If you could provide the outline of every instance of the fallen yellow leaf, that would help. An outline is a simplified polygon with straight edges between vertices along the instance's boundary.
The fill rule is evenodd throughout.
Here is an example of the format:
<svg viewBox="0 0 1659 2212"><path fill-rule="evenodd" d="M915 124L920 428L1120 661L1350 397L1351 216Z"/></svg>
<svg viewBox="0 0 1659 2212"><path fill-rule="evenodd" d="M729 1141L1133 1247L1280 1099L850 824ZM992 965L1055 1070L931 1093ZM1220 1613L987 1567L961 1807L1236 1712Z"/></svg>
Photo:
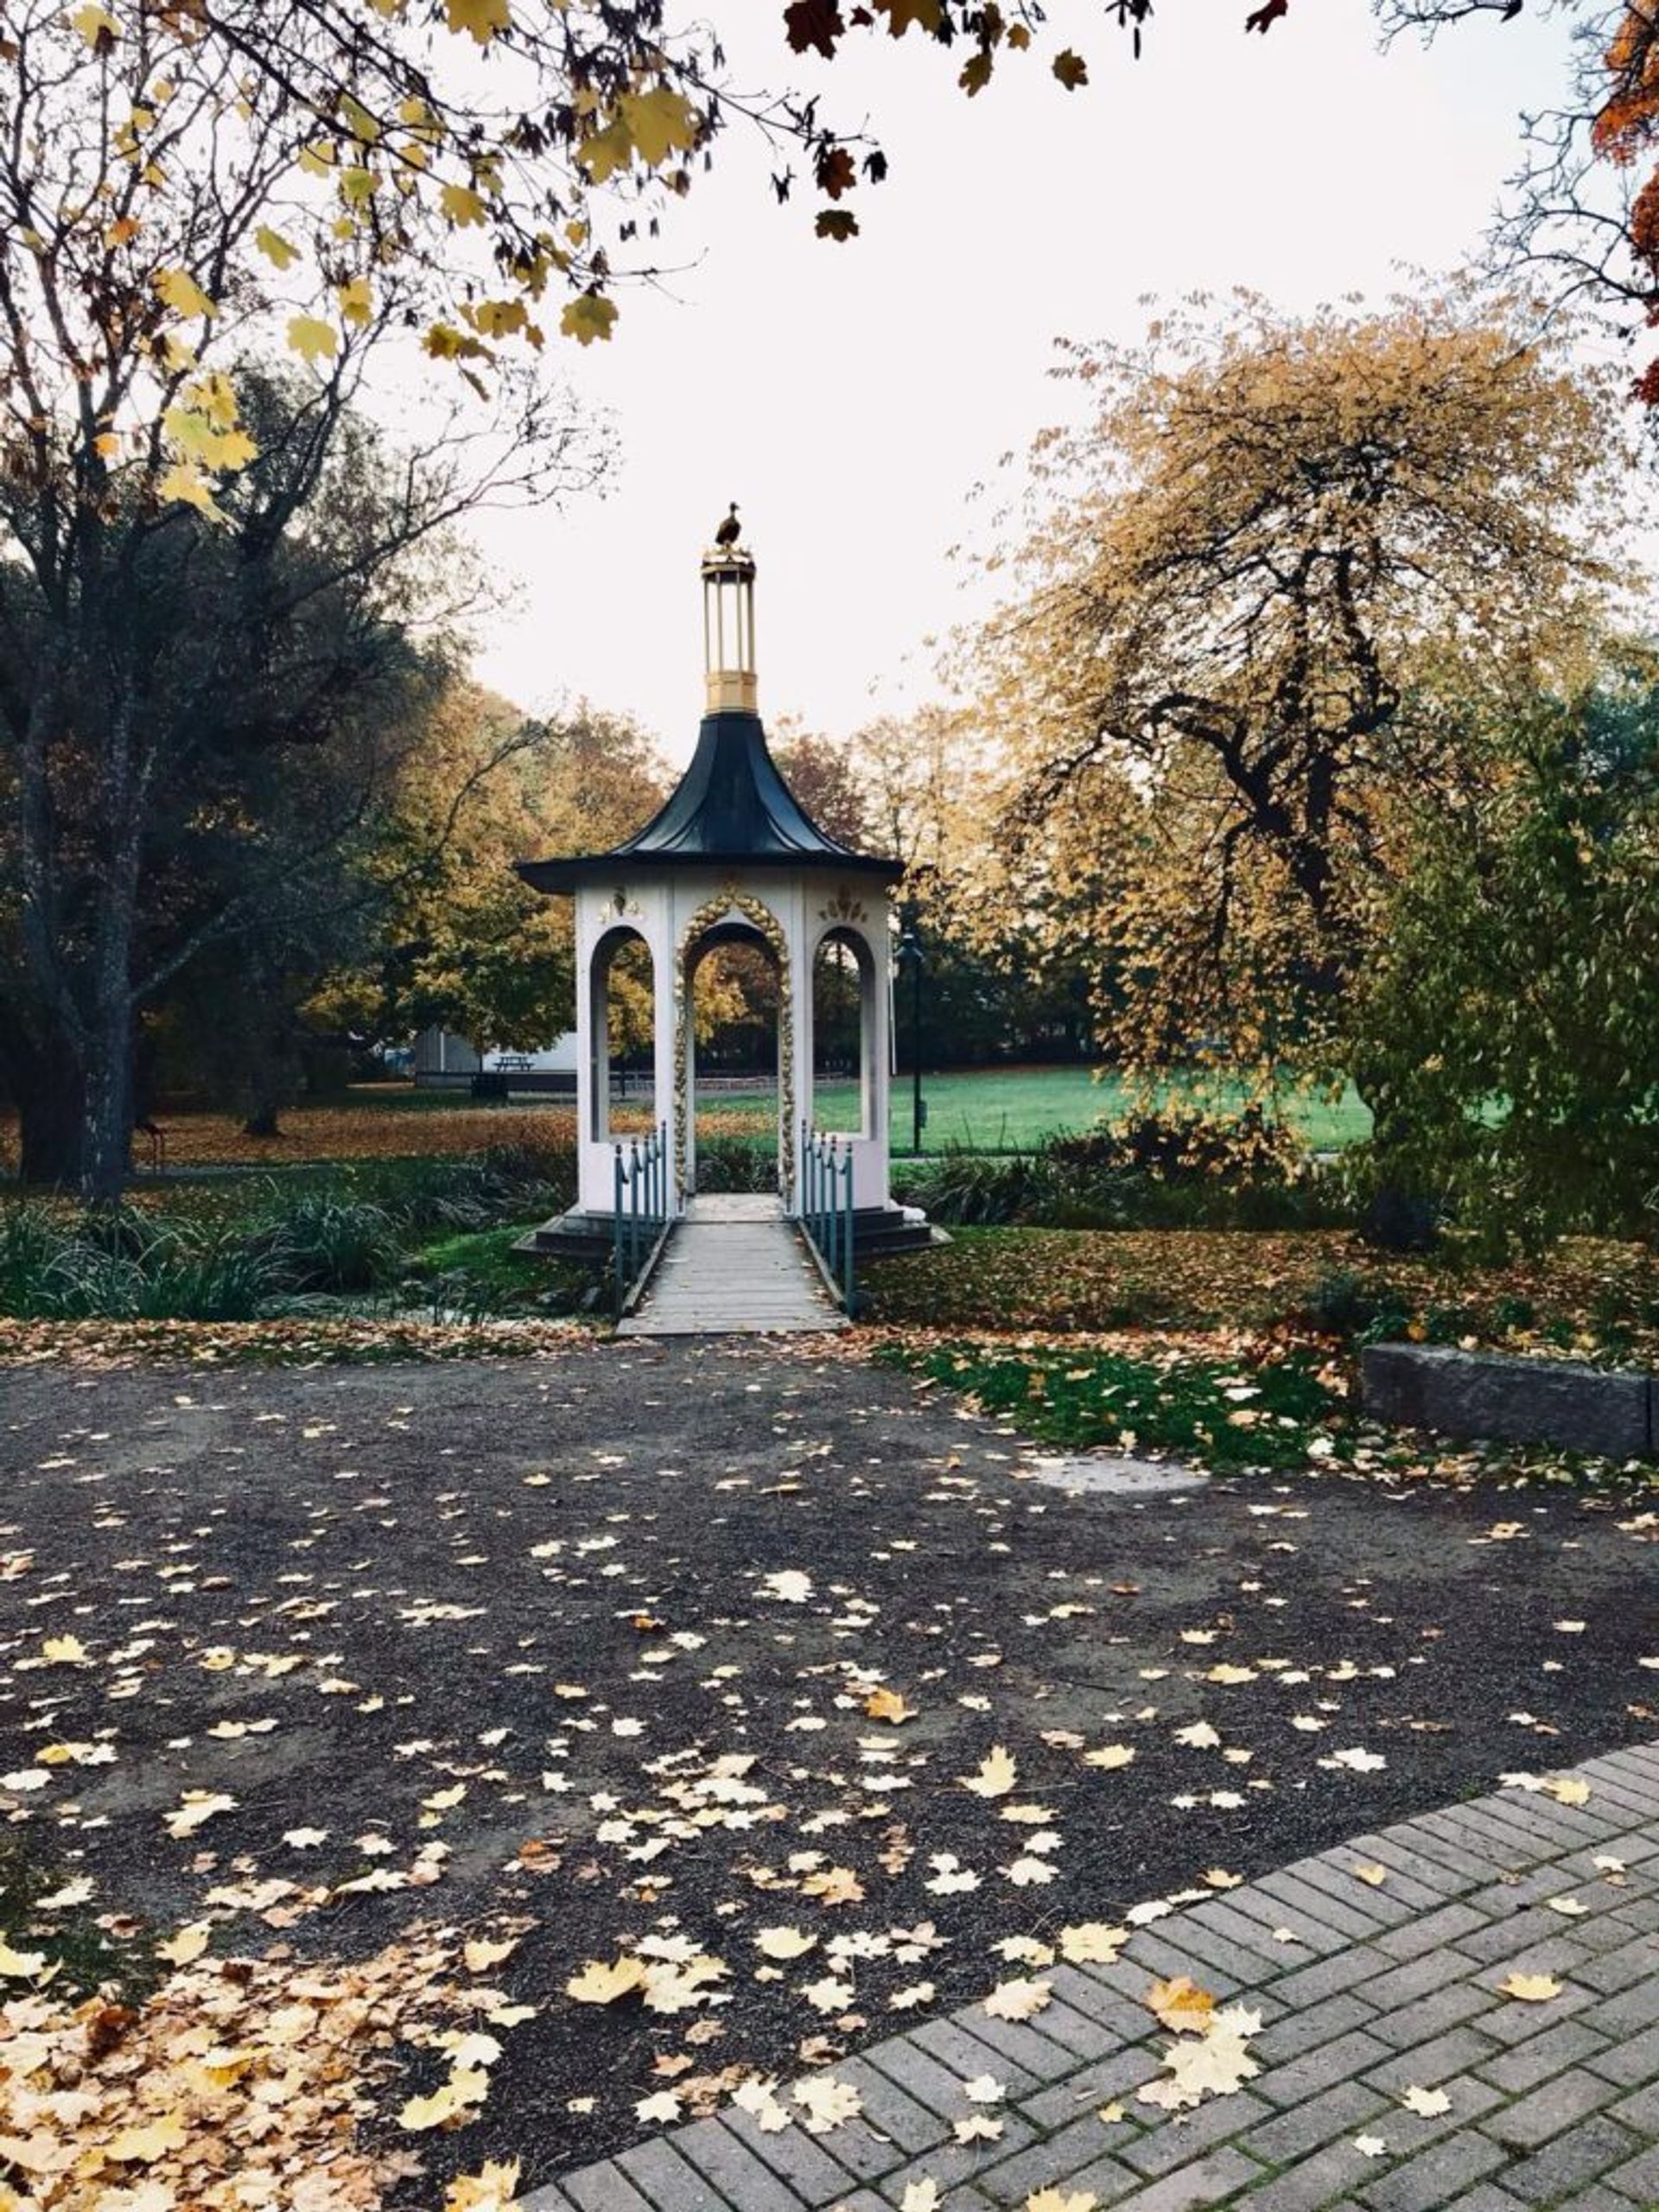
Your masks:
<svg viewBox="0 0 1659 2212"><path fill-rule="evenodd" d="M1010 1794L1015 1784L1017 1764L1003 1745L995 1745L974 1774L958 1777L963 1786L981 1797L992 1799Z"/></svg>
<svg viewBox="0 0 1659 2212"><path fill-rule="evenodd" d="M1154 1981L1147 1991L1146 2001L1163 2025L1176 2032L1205 2033L1215 2009L1215 1998L1184 1975L1169 1980Z"/></svg>
<svg viewBox="0 0 1659 2212"><path fill-rule="evenodd" d="M212 1922L201 1920L181 1927L171 1939L156 1945L156 1955L177 1967L188 1966L203 1955L207 1947L211 1934Z"/></svg>
<svg viewBox="0 0 1659 2212"><path fill-rule="evenodd" d="M182 2114L175 2109L145 2125L125 2129L118 2133L104 2149L103 2156L111 2162L150 2163L170 2152L182 2148L188 2136Z"/></svg>
<svg viewBox="0 0 1659 2212"><path fill-rule="evenodd" d="M647 1978L644 1962L633 1957L623 1957L608 1965L599 1961L588 1961L580 1974L566 1982L566 1993L579 2002L607 2005L645 1986Z"/></svg>
<svg viewBox="0 0 1659 2212"><path fill-rule="evenodd" d="M518 1948L518 1938L510 1938L496 1941L482 1938L467 1941L463 1948L463 1959L468 1972L482 1973L508 1959Z"/></svg>
<svg viewBox="0 0 1659 2212"><path fill-rule="evenodd" d="M983 2000L982 2008L988 2017L1012 2021L1024 2021L1044 2008L1052 2001L1052 1986L1045 1980L1032 1979L1014 1979L997 1985Z"/></svg>
<svg viewBox="0 0 1659 2212"><path fill-rule="evenodd" d="M908 1705L901 1694L884 1687L878 1687L866 1700L864 1710L868 1718L897 1726L913 1719L918 1709Z"/></svg>
<svg viewBox="0 0 1659 2212"><path fill-rule="evenodd" d="M1514 1999L1528 2002L1545 2002L1562 1994L1562 1985L1552 1976L1543 1974L1529 1974L1517 1971L1512 1973L1498 1986L1501 1993Z"/></svg>

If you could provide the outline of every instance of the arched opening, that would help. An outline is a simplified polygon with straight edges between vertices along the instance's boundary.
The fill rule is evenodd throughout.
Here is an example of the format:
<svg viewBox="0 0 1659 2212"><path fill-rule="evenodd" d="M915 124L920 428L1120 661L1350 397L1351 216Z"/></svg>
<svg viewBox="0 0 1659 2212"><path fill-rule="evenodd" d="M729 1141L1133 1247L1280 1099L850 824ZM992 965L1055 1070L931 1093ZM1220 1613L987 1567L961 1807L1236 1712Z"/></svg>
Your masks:
<svg viewBox="0 0 1659 2212"><path fill-rule="evenodd" d="M607 931L595 947L589 972L592 1139L597 1141L649 1130L656 1125L653 964L649 945L638 930L623 925Z"/></svg>
<svg viewBox="0 0 1659 2212"><path fill-rule="evenodd" d="M856 932L839 926L826 932L817 947L811 968L811 1027L813 1068L813 1126L821 1132L871 1135L875 1001L874 963L867 941Z"/></svg>
<svg viewBox="0 0 1659 2212"><path fill-rule="evenodd" d="M688 1049L693 1188L701 1192L772 1192L779 1189L780 971L776 953L759 929L746 922L721 922L698 938L686 956L690 1029Z"/></svg>

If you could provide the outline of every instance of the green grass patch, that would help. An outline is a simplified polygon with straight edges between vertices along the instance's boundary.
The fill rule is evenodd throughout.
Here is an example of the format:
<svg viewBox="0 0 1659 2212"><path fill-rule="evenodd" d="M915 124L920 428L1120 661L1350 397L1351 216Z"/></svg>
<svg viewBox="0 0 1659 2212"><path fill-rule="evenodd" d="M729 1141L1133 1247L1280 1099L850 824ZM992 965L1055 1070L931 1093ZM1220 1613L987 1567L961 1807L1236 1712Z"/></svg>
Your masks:
<svg viewBox="0 0 1659 2212"><path fill-rule="evenodd" d="M570 1310L591 1285L593 1277L587 1268L512 1249L534 1224L524 1223L482 1230L455 1232L428 1243L412 1255L411 1271L434 1304L476 1316L530 1314Z"/></svg>
<svg viewBox="0 0 1659 2212"><path fill-rule="evenodd" d="M1147 1102L1135 1085L1109 1071L1098 1077L1086 1066L949 1071L924 1074L923 1094L928 1109L922 1148L931 1154L954 1146L988 1151L1022 1151L1056 1134L1084 1131L1104 1118L1117 1122ZM1351 1088L1335 1102L1309 1089L1286 1092L1279 1115L1313 1151L1338 1151L1370 1135L1371 1116ZM1161 1087L1154 1103L1162 1108L1198 1109L1222 1116L1239 1113L1254 1095L1242 1083L1172 1081ZM770 1089L706 1094L699 1106L726 1118L753 1122L757 1134L776 1122L776 1093ZM853 1128L856 1120L857 1085L828 1081L814 1089L820 1125L827 1129ZM904 1072L893 1078L889 1130L895 1154L912 1150L912 1113L910 1077Z"/></svg>
<svg viewBox="0 0 1659 2212"><path fill-rule="evenodd" d="M41 1902L74 1890L71 1870L27 1852L20 1838L0 1836L0 1937L19 1953L41 1955L54 1970L53 1995L91 1996L103 1989L118 2003L136 2004L160 1985L165 1971L154 1955L152 1932L124 1915L111 1919L107 1905L94 1891L83 1902L61 1906Z"/></svg>
<svg viewBox="0 0 1659 2212"><path fill-rule="evenodd" d="M875 1355L880 1363L920 1373L969 1395L987 1412L1010 1419L1021 1433L1039 1441L1074 1447L1113 1445L1126 1452L1166 1452L1219 1471L1294 1469L1307 1465L1310 1445L1346 1422L1347 1402L1313 1354L1294 1354L1259 1363L1173 1357L1135 1357L1095 1350L1014 1348L968 1343L931 1347L882 1346Z"/></svg>

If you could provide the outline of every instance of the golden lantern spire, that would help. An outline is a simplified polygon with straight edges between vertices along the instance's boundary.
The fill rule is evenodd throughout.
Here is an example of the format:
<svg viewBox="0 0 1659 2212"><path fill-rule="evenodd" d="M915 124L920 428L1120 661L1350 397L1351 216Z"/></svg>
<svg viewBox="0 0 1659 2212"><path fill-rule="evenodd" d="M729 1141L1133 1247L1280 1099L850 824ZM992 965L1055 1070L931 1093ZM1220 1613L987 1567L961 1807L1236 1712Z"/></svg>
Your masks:
<svg viewBox="0 0 1659 2212"><path fill-rule="evenodd" d="M754 583L757 568L751 554L741 545L736 502L733 503L701 563L704 606L706 713L759 712L754 645Z"/></svg>

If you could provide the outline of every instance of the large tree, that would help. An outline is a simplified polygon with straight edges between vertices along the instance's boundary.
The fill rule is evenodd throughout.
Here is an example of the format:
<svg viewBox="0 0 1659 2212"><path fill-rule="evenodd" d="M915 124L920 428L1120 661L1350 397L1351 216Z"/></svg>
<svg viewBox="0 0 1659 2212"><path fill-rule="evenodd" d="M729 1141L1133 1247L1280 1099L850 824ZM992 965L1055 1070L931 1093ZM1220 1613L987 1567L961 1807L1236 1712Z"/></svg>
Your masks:
<svg viewBox="0 0 1659 2212"><path fill-rule="evenodd" d="M342 388L248 378L241 404L258 430L259 454L222 490L222 521L109 484L94 504L51 472L0 476L0 923L8 935L6 1053L23 1116L27 1170L107 1198L125 1176L137 1020L199 953L229 938L270 946L288 916L308 929L319 912L359 896L346 863L372 828L442 658L416 638L468 575L443 526L468 506L477 482L466 455L396 454L346 408Z"/></svg>
<svg viewBox="0 0 1659 2212"><path fill-rule="evenodd" d="M1644 648L1626 651L1567 696L1536 696L1468 733L1486 754L1487 770L1459 803L1417 813L1406 871L1383 899L1374 954L1357 996L1352 1028L1376 1085L1387 1089L1416 1182L1496 1243L1578 1228L1659 1236L1659 660Z"/></svg>
<svg viewBox="0 0 1659 2212"><path fill-rule="evenodd" d="M313 1018L359 1028L377 1038L399 1038L438 1025L483 1047L542 1048L572 1024L575 1011L574 936L569 904L533 893L512 871L516 860L604 849L646 821L665 792L665 770L653 747L634 723L582 703L548 721L531 721L505 701L459 679L450 683L400 766L367 874L382 886L370 943L325 982L310 1003ZM632 1043L637 1025L624 1021L625 1042Z"/></svg>
<svg viewBox="0 0 1659 2212"><path fill-rule="evenodd" d="M1106 950L1110 984L1098 1007L1109 1049L1131 1066L1205 1061L1262 1071L1343 1067L1351 983L1367 953L1371 885L1396 870L1402 818L1471 772L1452 717L1432 707L1447 694L1519 695L1543 668L1569 664L1599 623L1618 559L1618 480L1607 442L1605 393L1514 317L1476 301L1429 298L1375 314L1333 310L1290 321L1248 300L1224 315L1176 314L1135 347L1076 347L1071 365L1090 406L1082 428L1042 444L1035 466L1044 518L1019 557L1020 588L980 641L989 711L1012 735L1014 849L1074 930L1082 906Z"/></svg>
<svg viewBox="0 0 1659 2212"><path fill-rule="evenodd" d="M413 83L374 73L400 39L414 67L422 35L305 5L65 9L24 0L0 30L0 659L3 659L4 895L19 946L17 1042L31 1165L75 1172L90 1196L111 1196L124 1175L136 1017L197 949L275 897L270 855L252 834L241 881L158 953L155 925L166 848L188 812L193 779L217 748L275 761L338 727L315 614L326 606L337 634L372 628L406 643L411 620L438 612L448 579L434 557L448 525L486 499L543 496L589 478L600 453L528 372L490 358L496 339L531 339L524 302L548 272L515 263L512 299L493 299L467 242L495 194L491 142L479 120L456 137ZM473 382L410 397L394 463L362 422L370 365L421 340ZM48 1115L68 1136L38 1157ZM263 366L286 340L291 374Z"/></svg>

